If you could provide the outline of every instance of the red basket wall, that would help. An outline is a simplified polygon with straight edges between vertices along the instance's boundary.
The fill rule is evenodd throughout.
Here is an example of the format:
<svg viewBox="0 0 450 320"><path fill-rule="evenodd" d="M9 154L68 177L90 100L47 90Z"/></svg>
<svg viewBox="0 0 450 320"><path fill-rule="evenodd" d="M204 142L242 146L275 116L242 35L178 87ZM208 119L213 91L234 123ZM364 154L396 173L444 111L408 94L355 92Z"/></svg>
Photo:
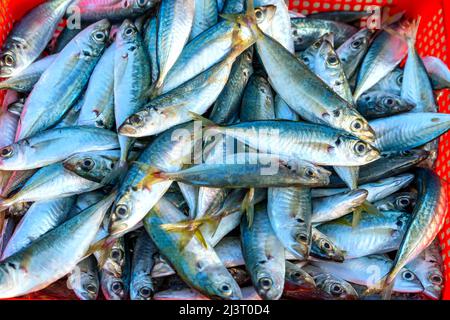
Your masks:
<svg viewBox="0 0 450 320"><path fill-rule="evenodd" d="M322 11L345 10L362 11L374 6L390 6L394 10L405 10L408 17L413 18L421 16L422 20L417 43L419 51L422 56L432 55L440 58L448 64L449 60L448 50L450 35L450 1L442 0L429 0L425 1L417 0L287 0L291 9L298 12L306 14ZM13 23L21 18L24 14L45 0L0 0L0 48L3 44L5 39L12 27ZM447 286L446 284L443 298L450 301L450 218L447 218L443 230L439 236L444 260L444 267ZM450 172L449 168L450 150L449 142L450 132L442 137L440 141L439 155L436 172L445 180L450 180ZM449 91L445 90L439 93L438 100L441 112L450 113L450 98ZM70 298L63 293L63 288L43 295L38 293L25 299L41 299ZM0 91L0 103L5 93Z"/></svg>

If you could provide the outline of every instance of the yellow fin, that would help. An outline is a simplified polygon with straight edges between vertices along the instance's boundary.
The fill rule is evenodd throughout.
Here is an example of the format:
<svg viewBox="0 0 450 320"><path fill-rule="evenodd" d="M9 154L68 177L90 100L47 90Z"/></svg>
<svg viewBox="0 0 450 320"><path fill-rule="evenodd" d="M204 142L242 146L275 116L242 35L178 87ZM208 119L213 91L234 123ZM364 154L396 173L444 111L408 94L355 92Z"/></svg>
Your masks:
<svg viewBox="0 0 450 320"><path fill-rule="evenodd" d="M166 179L168 178L164 177L164 173L159 169L150 165L143 163L135 161L133 163L138 165L141 169L146 171L146 176L138 183L136 187L141 190L146 189L150 190L151 186L158 182L168 180Z"/></svg>
<svg viewBox="0 0 450 320"><path fill-rule="evenodd" d="M361 210L369 214L379 216L383 216L383 215L374 205L367 201L364 201L362 205L360 206Z"/></svg>

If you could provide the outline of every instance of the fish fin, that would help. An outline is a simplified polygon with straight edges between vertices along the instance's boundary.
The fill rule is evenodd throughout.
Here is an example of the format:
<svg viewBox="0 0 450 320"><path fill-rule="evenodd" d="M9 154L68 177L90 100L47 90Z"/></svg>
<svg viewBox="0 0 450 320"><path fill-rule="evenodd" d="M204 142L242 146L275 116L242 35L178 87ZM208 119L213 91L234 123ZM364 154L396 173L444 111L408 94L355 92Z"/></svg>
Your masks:
<svg viewBox="0 0 450 320"><path fill-rule="evenodd" d="M242 203L241 211L246 213L247 220L249 229L252 227L254 219L254 198L255 190L254 188L250 188L245 197Z"/></svg>
<svg viewBox="0 0 450 320"><path fill-rule="evenodd" d="M116 242L116 238L112 237L107 237L105 238L100 240L91 245L83 258L83 259L88 257L96 252L101 252L100 257L98 260L98 263L99 267L102 267L107 257L103 257L105 251L107 253L109 248L111 248L114 244Z"/></svg>
<svg viewBox="0 0 450 320"><path fill-rule="evenodd" d="M144 189L150 190L151 186L158 182L168 180L166 179L168 178L164 177L164 173L159 169L150 165L141 162L135 161L132 163L136 164L142 169L146 171L146 176L137 184L137 188L141 190Z"/></svg>
<svg viewBox="0 0 450 320"><path fill-rule="evenodd" d="M219 14L219 16L220 17L225 20L233 23L236 23L240 15L241 14L228 14L223 13Z"/></svg>
<svg viewBox="0 0 450 320"><path fill-rule="evenodd" d="M379 211L377 207L376 207L368 201L364 201L362 205L360 207L361 210L369 214L379 216L383 216L381 212Z"/></svg>
<svg viewBox="0 0 450 320"><path fill-rule="evenodd" d="M201 121L204 128L210 128L219 127L221 126L210 120L204 117L203 116L193 112L188 112L193 121Z"/></svg>
<svg viewBox="0 0 450 320"><path fill-rule="evenodd" d="M338 219L332 221L331 223L334 224L346 226L352 227L353 226L352 221L349 221L345 215L344 217L342 217Z"/></svg>
<svg viewBox="0 0 450 320"><path fill-rule="evenodd" d="M411 47L415 46L418 30L420 26L421 19L422 19L420 15L416 20L408 21L404 21L401 25L401 27L399 31L398 30L399 35L403 37L408 43Z"/></svg>
<svg viewBox="0 0 450 320"><path fill-rule="evenodd" d="M160 226L164 231L169 232L176 232L182 234L180 243L180 247L184 249L185 247L190 241L194 236L199 240L203 247L207 248L207 243L200 230L200 227L205 224L212 224L214 225L218 222L210 217L206 217L196 220L188 220L172 224L164 224Z"/></svg>
<svg viewBox="0 0 450 320"><path fill-rule="evenodd" d="M352 228L356 228L359 225L361 218L363 210L360 208L358 208L353 211L352 221L351 226L352 224Z"/></svg>

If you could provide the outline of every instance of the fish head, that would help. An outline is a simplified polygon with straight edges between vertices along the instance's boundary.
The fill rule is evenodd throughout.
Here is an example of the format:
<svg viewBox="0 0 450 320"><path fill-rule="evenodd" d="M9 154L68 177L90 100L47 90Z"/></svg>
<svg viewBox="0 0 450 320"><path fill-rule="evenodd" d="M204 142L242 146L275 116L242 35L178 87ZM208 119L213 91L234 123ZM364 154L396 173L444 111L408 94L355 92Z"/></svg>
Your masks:
<svg viewBox="0 0 450 320"><path fill-rule="evenodd" d="M412 210L415 206L417 199L417 193L415 192L404 192L393 195L392 204L392 205L395 210L402 211L407 211Z"/></svg>
<svg viewBox="0 0 450 320"><path fill-rule="evenodd" d="M133 300L151 300L155 293L152 280L149 276L145 274L141 274L135 278L133 276L133 280L130 287L130 298Z"/></svg>
<svg viewBox="0 0 450 320"><path fill-rule="evenodd" d="M218 299L225 300L242 300L242 293L239 286L228 271L223 268L223 264L219 266L212 264L209 262L202 263L201 261L197 261L196 265L199 267L196 277L200 283L203 290L205 290L209 296L214 297ZM206 265L206 268L201 266Z"/></svg>
<svg viewBox="0 0 450 320"><path fill-rule="evenodd" d="M160 0L132 0L130 5L130 2L129 0L125 0L124 3L128 3L131 7L132 8L134 12L140 13L141 12L143 13L153 7Z"/></svg>
<svg viewBox="0 0 450 320"><path fill-rule="evenodd" d="M362 165L370 163L379 159L380 157L380 151L368 143L346 134L341 134L336 139L333 147L346 157L349 157L356 162Z"/></svg>
<svg viewBox="0 0 450 320"><path fill-rule="evenodd" d="M343 262L345 258L344 252L340 249L325 235L321 233L317 230L314 230L313 235L313 240L311 248L311 256L318 259L335 261L336 262Z"/></svg>
<svg viewBox="0 0 450 320"><path fill-rule="evenodd" d="M116 36L116 43L118 48L119 48L127 44L132 44L127 49L131 51L136 49L136 45L133 45L138 42L139 34L138 30L132 21L131 21L127 19L126 18L120 27L118 32Z"/></svg>
<svg viewBox="0 0 450 320"><path fill-rule="evenodd" d="M167 112L161 110L155 107L144 109L134 114L127 118L123 124L119 128L119 134L129 137L140 137L142 134L142 132L145 128L146 135L155 134L159 133L164 124L164 122L167 117Z"/></svg>
<svg viewBox="0 0 450 320"><path fill-rule="evenodd" d="M101 155L89 154L81 154L79 155L75 155L69 158L63 162L64 168L80 176L89 180L93 180L99 182L110 173L112 172L115 167L115 163L118 162L109 157Z"/></svg>
<svg viewBox="0 0 450 320"><path fill-rule="evenodd" d="M312 238L310 225L302 221L296 221L295 226L291 230L288 240L287 248L289 251L300 259L304 259L309 256L311 246Z"/></svg>
<svg viewBox="0 0 450 320"><path fill-rule="evenodd" d="M9 167L10 168L25 162L26 145L28 144L28 140L23 140L18 143L8 146L0 148L0 167L7 171Z"/></svg>
<svg viewBox="0 0 450 320"><path fill-rule="evenodd" d="M354 300L358 299L358 295L355 289L347 282L339 278L333 276L329 274L326 274L315 278L318 289L319 288L327 295L332 299L337 300Z"/></svg>
<svg viewBox="0 0 450 320"><path fill-rule="evenodd" d="M111 26L110 22L105 19L95 23L91 25L81 32L76 37L73 41L76 43L84 57L90 57L97 58L101 56L109 40L109 33Z"/></svg>
<svg viewBox="0 0 450 320"><path fill-rule="evenodd" d="M106 271L103 271L101 281L102 291L104 295L107 300L123 300L127 298L129 288L125 281L121 278L116 277Z"/></svg>
<svg viewBox="0 0 450 320"><path fill-rule="evenodd" d="M256 7L254 11L256 19L256 22L261 31L266 32L271 28L272 22L274 17L276 13L277 7L274 5L268 5L264 6Z"/></svg>
<svg viewBox="0 0 450 320"><path fill-rule="evenodd" d="M376 136L374 131L369 124L367 120L362 117L359 112L349 105L345 107L337 109L332 112L332 117L335 117L334 121L339 124L339 128L342 129L364 141L371 143L375 141Z"/></svg>
<svg viewBox="0 0 450 320"><path fill-rule="evenodd" d="M402 268L402 269L399 274L395 279L395 290L399 292L408 293L416 293L423 292L424 288L421 282L417 276L410 270L406 268Z"/></svg>
<svg viewBox="0 0 450 320"><path fill-rule="evenodd" d="M330 180L331 172L321 167L307 161L295 160L291 160L286 162L281 161L280 164L285 167L289 170L289 175L301 181L304 181L305 185L313 185L324 186L329 184Z"/></svg>
<svg viewBox="0 0 450 320"><path fill-rule="evenodd" d="M291 290L313 290L316 286L314 278L305 271L299 266L288 261L286 261L286 271L285 278Z"/></svg>
<svg viewBox="0 0 450 320"><path fill-rule="evenodd" d="M424 294L433 299L437 300L441 299L442 291L443 289L444 279L442 271L437 265L428 269L425 275L425 279L421 279L421 282L424 287Z"/></svg>
<svg viewBox="0 0 450 320"><path fill-rule="evenodd" d="M8 78L18 74L21 70L20 66L24 63L23 59L24 55L19 54L22 52L17 49L16 50L12 49L5 49L0 55L0 78Z"/></svg>
<svg viewBox="0 0 450 320"><path fill-rule="evenodd" d="M256 280L254 284L256 290L259 296L265 300L279 300L283 292L284 284L285 280L283 276L282 278L280 272L270 272L266 269L267 270L262 270L258 272L255 278Z"/></svg>
<svg viewBox="0 0 450 320"><path fill-rule="evenodd" d="M352 53L351 56L357 56L359 53L366 52L371 42L372 36L373 38L374 32L371 30L366 28L357 33L350 38L350 45L349 47Z"/></svg>
<svg viewBox="0 0 450 320"><path fill-rule="evenodd" d="M411 111L415 106L409 103L397 96L390 94L386 94L383 96L379 96L375 105L375 111L381 114L381 115L386 114L392 114L406 112Z"/></svg>
<svg viewBox="0 0 450 320"><path fill-rule="evenodd" d="M84 300L96 300L98 296L99 290L99 284L98 277L88 273L80 273L78 277L69 277L68 282L70 282L68 285L74 292L79 299Z"/></svg>

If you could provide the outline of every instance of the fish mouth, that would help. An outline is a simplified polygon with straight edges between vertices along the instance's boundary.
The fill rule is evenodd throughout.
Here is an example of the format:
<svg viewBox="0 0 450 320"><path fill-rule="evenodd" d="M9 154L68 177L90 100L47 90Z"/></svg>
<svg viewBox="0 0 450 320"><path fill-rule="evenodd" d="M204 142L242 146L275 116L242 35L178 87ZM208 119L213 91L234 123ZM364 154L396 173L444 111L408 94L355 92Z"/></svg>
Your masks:
<svg viewBox="0 0 450 320"><path fill-rule="evenodd" d="M76 167L76 164L69 161L65 161L67 162L63 162L63 166L66 170L71 171L75 171Z"/></svg>
<svg viewBox="0 0 450 320"><path fill-rule="evenodd" d="M137 132L137 130L132 126L126 123L119 127L119 134L126 136L132 137L136 136Z"/></svg>

